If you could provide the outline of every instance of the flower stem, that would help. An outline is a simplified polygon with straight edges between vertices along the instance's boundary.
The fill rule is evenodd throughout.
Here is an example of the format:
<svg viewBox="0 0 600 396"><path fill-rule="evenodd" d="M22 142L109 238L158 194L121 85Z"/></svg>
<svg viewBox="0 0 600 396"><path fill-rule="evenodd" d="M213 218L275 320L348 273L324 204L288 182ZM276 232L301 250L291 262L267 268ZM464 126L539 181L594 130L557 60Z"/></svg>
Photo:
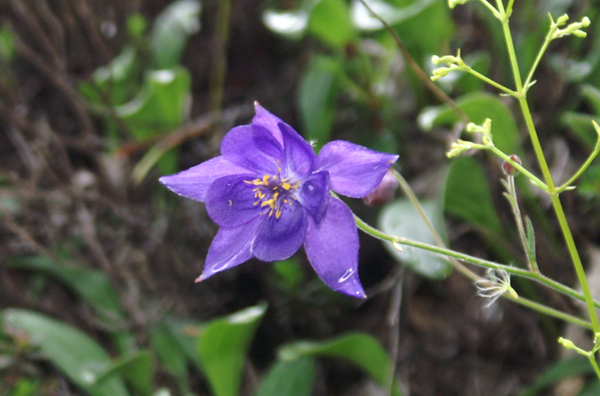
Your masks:
<svg viewBox="0 0 600 396"><path fill-rule="evenodd" d="M595 309L593 300L582 263L556 189L537 134L526 98L526 93L523 87L519 70L514 46L509 26L508 18L504 12L502 2L498 0L499 11L504 16L501 20L509 57L517 90L522 94L518 99L539 165L546 183L556 215L580 283L582 288L594 333L600 332L600 323Z"/></svg>
<svg viewBox="0 0 600 396"><path fill-rule="evenodd" d="M525 253L528 265L530 271L537 273L539 272L537 264L535 259L530 251L528 241L523 222L523 218L521 214L516 189L515 180L515 176L507 176L508 193L512 199L510 201L517 227L518 232L522 245L523 249Z"/></svg>

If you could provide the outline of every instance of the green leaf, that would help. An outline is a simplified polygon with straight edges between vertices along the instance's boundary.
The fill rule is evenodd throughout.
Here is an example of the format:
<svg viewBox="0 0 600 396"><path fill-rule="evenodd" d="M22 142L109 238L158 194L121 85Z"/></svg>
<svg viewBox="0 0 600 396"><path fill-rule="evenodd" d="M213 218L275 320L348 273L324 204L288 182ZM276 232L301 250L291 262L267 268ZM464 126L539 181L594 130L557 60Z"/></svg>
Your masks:
<svg viewBox="0 0 600 396"><path fill-rule="evenodd" d="M312 9L310 15L308 29L311 34L324 43L335 48L342 48L351 42L358 36L350 19L350 13L347 5L344 0L320 0Z"/></svg>
<svg viewBox="0 0 600 396"><path fill-rule="evenodd" d="M562 380L573 376L578 375L593 373L593 369L588 359L578 356L573 358L562 360L549 367L534 384L519 394L519 396L536 396L545 388Z"/></svg>
<svg viewBox="0 0 600 396"><path fill-rule="evenodd" d="M168 6L156 19L152 27L150 38L150 46L154 60L157 69L169 69L179 65L182 56L189 37L200 30L200 22L199 17L201 10L201 3L196 0L179 0Z"/></svg>
<svg viewBox="0 0 600 396"><path fill-rule="evenodd" d="M263 22L269 29L275 33L290 39L300 39L304 34L308 25L308 13L305 9L280 11L268 9L263 12L262 17Z"/></svg>
<svg viewBox="0 0 600 396"><path fill-rule="evenodd" d="M40 272L59 281L74 292L87 303L93 306L101 316L103 320L114 323L115 320L123 319L125 316L120 306L119 300L115 290L108 276L101 271L85 268L66 265L46 256L29 256L27 257L16 257L10 260L6 263L7 267L16 269Z"/></svg>
<svg viewBox="0 0 600 396"><path fill-rule="evenodd" d="M152 348L156 353L162 365L165 368L178 378L184 378L187 374L187 356L173 335L169 328L165 325L160 325L153 328L150 334L150 341Z"/></svg>
<svg viewBox="0 0 600 396"><path fill-rule="evenodd" d="M341 70L342 66L338 60L328 57L321 56L315 59L310 65L301 78L300 85L298 92L298 102L306 136L309 140L316 140L319 148L329 141L329 137L336 112L335 103L335 99L337 95L337 78Z"/></svg>
<svg viewBox="0 0 600 396"><path fill-rule="evenodd" d="M2 318L5 326L12 326L27 334L30 343L39 348L40 352L45 356L75 384L91 396L125 396L129 395L122 380L115 376L111 377L100 383L95 382L99 376L113 364L107 354L96 342L83 332L69 325L41 314L27 310L13 309L7 309L2 312Z"/></svg>
<svg viewBox="0 0 600 396"><path fill-rule="evenodd" d="M0 28L0 60L9 62L13 60L16 53L16 47L14 38L13 34L11 30L6 28Z"/></svg>
<svg viewBox="0 0 600 396"><path fill-rule="evenodd" d="M255 396L311 396L316 373L315 360L309 356L304 356L291 361L278 361L270 371L264 380Z"/></svg>
<svg viewBox="0 0 600 396"><path fill-rule="evenodd" d="M536 242L534 228L531 220L528 215L525 218L526 227L527 247L530 256L535 262L536 258Z"/></svg>
<svg viewBox="0 0 600 396"><path fill-rule="evenodd" d="M371 9L372 9L389 24L392 26L396 25L415 17L437 0L424 0L416 1L405 7L397 7L384 0L368 0L367 3ZM362 31L373 31L383 29L384 25L368 11L360 1L356 0L352 2L352 19L355 26Z"/></svg>
<svg viewBox="0 0 600 396"><path fill-rule="evenodd" d="M592 108L597 116L600 116L600 90L588 84L584 84L581 89L581 94Z"/></svg>
<svg viewBox="0 0 600 396"><path fill-rule="evenodd" d="M380 229L386 233L411 239L421 242L436 245L436 241L414 205L407 199L399 199L385 205L379 215L378 222ZM446 259L425 250L407 246L403 246L403 252L398 251L390 242L384 242L385 248L392 256L412 270L425 277L432 279L444 279L451 273L452 267ZM438 232L445 238L445 225L441 205L435 201L422 201L421 204L426 214Z"/></svg>
<svg viewBox="0 0 600 396"><path fill-rule="evenodd" d="M123 119L135 139L142 141L160 135L167 131L180 125L186 119L191 95L191 77L185 68L176 67L172 69L149 72L145 75L144 87L135 99L115 109L117 115Z"/></svg>
<svg viewBox="0 0 600 396"><path fill-rule="evenodd" d="M486 178L484 171L477 161L470 157L462 157L453 161L447 178L444 199L446 212L472 224L497 236L500 236L504 234L501 221L496 212Z"/></svg>
<svg viewBox="0 0 600 396"><path fill-rule="evenodd" d="M203 329L197 344L197 350L202 362L202 366L211 386L214 396L238 396L245 359L255 333L268 307L264 304L253 306L226 317L209 322Z"/></svg>
<svg viewBox="0 0 600 396"><path fill-rule="evenodd" d="M390 358L380 343L373 337L364 333L348 333L330 341L319 342L301 341L285 345L279 352L279 358L284 361L292 361L307 356L318 356L339 358L355 365L362 369L381 385L386 384L390 369ZM395 382L392 391L392 395L396 396L400 396L401 392Z"/></svg>
<svg viewBox="0 0 600 396"><path fill-rule="evenodd" d="M456 101L459 108L463 110L473 123L480 125L488 118L492 120L492 129L493 141L496 147L507 154L518 154L521 152L520 143L521 139L518 128L511 111L498 97L486 93L478 92L463 96ZM448 105L444 105L426 109L419 115L418 124L425 132L438 125L452 125L460 120L457 114Z"/></svg>
<svg viewBox="0 0 600 396"><path fill-rule="evenodd" d="M101 383L117 374L123 377L131 386L135 390L141 395L146 396L150 396L153 389L153 359L150 351L142 351L126 358L122 359L100 375L95 382Z"/></svg>
<svg viewBox="0 0 600 396"><path fill-rule="evenodd" d="M586 144L591 148L595 147L596 142L598 138L598 135L593 126L592 121L600 123L600 116L591 116L591 115L573 112L565 112L560 118L561 124L568 127L575 135L579 140Z"/></svg>

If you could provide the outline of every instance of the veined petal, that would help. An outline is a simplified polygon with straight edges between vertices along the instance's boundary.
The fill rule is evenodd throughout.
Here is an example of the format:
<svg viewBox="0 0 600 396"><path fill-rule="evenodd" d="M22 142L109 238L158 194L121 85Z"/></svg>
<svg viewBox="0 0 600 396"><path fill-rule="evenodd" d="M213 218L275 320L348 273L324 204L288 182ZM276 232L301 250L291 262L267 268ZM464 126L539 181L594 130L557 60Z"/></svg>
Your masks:
<svg viewBox="0 0 600 396"><path fill-rule="evenodd" d="M326 211L322 221L317 225L309 216L308 224L304 246L309 260L315 271L330 288L353 297L365 298L366 296L358 276L358 257L359 243L357 227L351 210L341 201L336 198L329 197Z"/></svg>
<svg viewBox="0 0 600 396"><path fill-rule="evenodd" d="M223 156L219 156L176 174L161 177L159 181L175 193L201 202L205 201L207 191L211 184L217 179L226 176L237 174L248 173L248 170L227 160Z"/></svg>
<svg viewBox="0 0 600 396"><path fill-rule="evenodd" d="M295 175L302 177L308 175L313 169L317 157L311 145L292 128L288 125L284 123L280 123L279 126L283 140L284 151L286 167Z"/></svg>
<svg viewBox="0 0 600 396"><path fill-rule="evenodd" d="M254 172L261 174L276 174L280 165L283 161L283 151L281 145L273 135L262 126L248 125L235 127L225 135L221 144L221 153L227 160Z"/></svg>
<svg viewBox="0 0 600 396"><path fill-rule="evenodd" d="M313 174L304 179L299 187L299 192L297 196L299 202L312 217L315 223L319 224L325 212L327 205L329 194L329 172L324 171Z"/></svg>
<svg viewBox="0 0 600 396"><path fill-rule="evenodd" d="M252 245L257 234L257 231L262 222L261 218L257 218L244 225L232 228L221 227L215 237L209 249L205 262L202 274L196 281L201 281L208 278L216 273L232 268L243 263L253 257L252 249Z"/></svg>
<svg viewBox="0 0 600 396"><path fill-rule="evenodd" d="M263 127L271 133L283 147L283 141L280 130L278 126L281 123L285 124L282 120L268 111L263 108L259 103L255 101L254 103L255 109L255 115L252 121L252 125L255 125Z"/></svg>
<svg viewBox="0 0 600 396"><path fill-rule="evenodd" d="M307 225L307 216L305 210L298 204L296 203L291 205L287 204L283 205L281 216L277 219L275 215L266 217L262 225L254 242L253 250L254 254L258 259L268 262L283 260L288 258L296 252L301 247L305 237Z"/></svg>
<svg viewBox="0 0 600 396"><path fill-rule="evenodd" d="M380 183L383 177L392 164L398 159L398 155L380 153L352 143L344 141L334 141L326 144L321 150L317 160L317 170L326 170L330 172L330 183L331 189L343 195L355 198L363 197L375 189Z"/></svg>
<svg viewBox="0 0 600 396"><path fill-rule="evenodd" d="M258 201L253 190L257 187L249 182L253 180L256 176L247 174L245 175L237 175L227 176L217 179L209 188L206 198L206 209L208 214L213 221L222 227L237 227L259 216L261 212L261 206L255 203Z"/></svg>

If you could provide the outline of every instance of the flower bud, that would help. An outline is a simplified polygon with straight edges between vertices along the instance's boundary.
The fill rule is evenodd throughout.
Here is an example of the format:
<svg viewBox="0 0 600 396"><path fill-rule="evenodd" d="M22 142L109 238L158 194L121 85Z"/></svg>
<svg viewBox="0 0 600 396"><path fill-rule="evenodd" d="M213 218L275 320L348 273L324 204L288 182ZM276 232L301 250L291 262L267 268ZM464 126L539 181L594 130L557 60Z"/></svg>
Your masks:
<svg viewBox="0 0 600 396"><path fill-rule="evenodd" d="M513 166L510 162L506 161L505 160L502 164L502 169L506 176L517 176L520 172L518 169ZM520 159L517 155L512 154L508 157L520 166L522 163Z"/></svg>
<svg viewBox="0 0 600 396"><path fill-rule="evenodd" d="M384 204L394 199L395 193L398 186L398 182L389 169L384 176L381 182L377 188L363 198L365 203L370 206L375 206Z"/></svg>

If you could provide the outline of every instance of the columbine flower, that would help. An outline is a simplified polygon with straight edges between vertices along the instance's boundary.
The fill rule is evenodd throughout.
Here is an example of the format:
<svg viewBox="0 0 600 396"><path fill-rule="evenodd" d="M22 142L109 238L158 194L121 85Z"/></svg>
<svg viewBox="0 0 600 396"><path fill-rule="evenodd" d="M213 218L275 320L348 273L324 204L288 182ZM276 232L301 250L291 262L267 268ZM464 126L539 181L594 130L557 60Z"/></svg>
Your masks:
<svg viewBox="0 0 600 396"><path fill-rule="evenodd" d="M511 285L510 280L510 276L507 271L503 270L488 269L486 278L477 279L474 284L477 289L477 295L485 298L489 298L491 300L484 306L486 308L492 305L499 297L508 292L513 298L518 298L518 295Z"/></svg>
<svg viewBox="0 0 600 396"><path fill-rule="evenodd" d="M290 257L304 244L308 259L319 276L331 289L356 297L366 297L357 274L359 241L357 229L352 212L342 201L330 195L330 189L342 195L355 198L363 197L376 188L391 165L399 156L379 153L345 141L334 141L325 145L317 156L309 143L288 125L255 103L256 113L251 125L239 126L227 133L221 144L221 156L174 175L162 177L159 181L176 193L205 203L208 215L221 227L210 246L202 275L196 281L201 281L219 272L241 264L253 257L269 262L283 260Z"/></svg>

